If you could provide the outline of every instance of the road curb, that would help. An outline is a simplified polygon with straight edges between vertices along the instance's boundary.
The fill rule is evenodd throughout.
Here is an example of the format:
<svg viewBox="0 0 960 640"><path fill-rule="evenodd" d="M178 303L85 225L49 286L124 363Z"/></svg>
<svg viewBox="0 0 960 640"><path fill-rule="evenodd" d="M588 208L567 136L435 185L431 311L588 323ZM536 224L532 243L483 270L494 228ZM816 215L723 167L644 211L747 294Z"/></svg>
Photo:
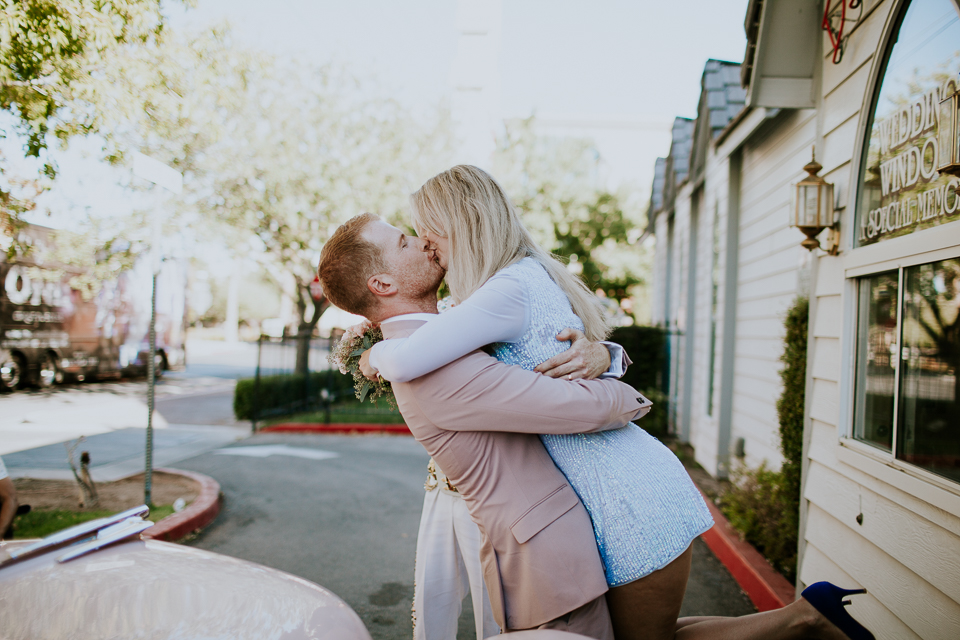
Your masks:
<svg viewBox="0 0 960 640"><path fill-rule="evenodd" d="M202 474L189 471L167 468L158 468L154 471L187 477L199 483L201 488L198 497L185 509L178 513L174 513L158 522L141 534L145 538L174 542L202 529L211 524L219 513L221 508L220 485L214 479Z"/></svg>
<svg viewBox="0 0 960 640"><path fill-rule="evenodd" d="M260 432L287 432L341 434L362 433L384 433L406 435L412 435L406 424L325 424L303 423L283 423L260 429Z"/></svg>
<svg viewBox="0 0 960 640"><path fill-rule="evenodd" d="M794 601L796 592L795 587L771 567L768 561L751 545L744 541L713 502L701 489L700 491L715 521L715 525L701 536L703 540L718 559L727 569L760 612L778 609Z"/></svg>

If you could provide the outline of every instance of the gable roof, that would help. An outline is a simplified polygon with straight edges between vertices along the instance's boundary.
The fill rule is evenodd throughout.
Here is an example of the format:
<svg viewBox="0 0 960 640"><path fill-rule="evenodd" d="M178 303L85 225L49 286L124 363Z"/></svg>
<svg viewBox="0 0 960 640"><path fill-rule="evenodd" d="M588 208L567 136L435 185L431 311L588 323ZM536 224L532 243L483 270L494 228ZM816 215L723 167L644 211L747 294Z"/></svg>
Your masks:
<svg viewBox="0 0 960 640"><path fill-rule="evenodd" d="M706 64L701 79L701 90L696 129L694 136L695 144L691 153L690 172L698 180L704 168L709 145L745 107L746 97L746 90L740 86L740 63L709 59Z"/></svg>

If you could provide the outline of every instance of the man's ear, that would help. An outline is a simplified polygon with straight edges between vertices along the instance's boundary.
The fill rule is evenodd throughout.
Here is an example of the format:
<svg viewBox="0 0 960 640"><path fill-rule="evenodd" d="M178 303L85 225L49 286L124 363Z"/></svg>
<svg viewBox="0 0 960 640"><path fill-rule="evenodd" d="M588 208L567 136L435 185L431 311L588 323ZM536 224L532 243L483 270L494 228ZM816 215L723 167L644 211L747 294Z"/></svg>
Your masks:
<svg viewBox="0 0 960 640"><path fill-rule="evenodd" d="M399 292L394 279L391 275L383 273L374 275L369 278L367 282L367 287L375 296L382 297L391 297Z"/></svg>

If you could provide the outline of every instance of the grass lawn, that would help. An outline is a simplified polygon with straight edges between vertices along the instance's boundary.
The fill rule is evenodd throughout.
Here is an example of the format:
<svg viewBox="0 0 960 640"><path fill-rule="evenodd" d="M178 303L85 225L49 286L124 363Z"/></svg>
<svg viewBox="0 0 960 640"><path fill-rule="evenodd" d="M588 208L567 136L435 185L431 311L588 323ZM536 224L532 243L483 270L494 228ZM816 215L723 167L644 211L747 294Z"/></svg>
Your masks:
<svg viewBox="0 0 960 640"><path fill-rule="evenodd" d="M361 404L357 402L339 403L331 408L330 417L330 422L336 424L403 424L404 420L397 409L391 409L385 401L374 405L368 402ZM315 411L268 419L264 422L264 426L270 426L275 424L290 423L322 424L326 422L326 414L322 411Z"/></svg>
<svg viewBox="0 0 960 640"><path fill-rule="evenodd" d="M75 525L95 519L113 515L117 512L110 510L93 510L80 512L65 510L41 510L37 509L15 518L14 523L14 538L40 538ZM173 513L173 505L163 505L152 508L150 514L150 520L155 523Z"/></svg>

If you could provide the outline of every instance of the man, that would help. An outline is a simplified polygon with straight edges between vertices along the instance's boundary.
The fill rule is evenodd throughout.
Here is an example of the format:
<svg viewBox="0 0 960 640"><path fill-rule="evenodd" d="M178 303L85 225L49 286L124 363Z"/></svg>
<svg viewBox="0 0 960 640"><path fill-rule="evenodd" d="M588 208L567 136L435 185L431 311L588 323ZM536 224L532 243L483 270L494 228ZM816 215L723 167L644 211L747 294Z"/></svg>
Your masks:
<svg viewBox="0 0 960 640"><path fill-rule="evenodd" d="M565 382L501 363L478 350L420 378L393 386L399 407L410 429L461 493L482 534L481 561L494 616L505 631L541 628L565 630L604 640L614 637L605 601L606 583L590 520L582 504L544 449L536 433L574 433L617 428L646 413L651 405L631 388L613 380ZM385 338L407 336L436 313L436 293L444 274L422 240L408 236L370 214L362 214L340 227L322 251L318 273L327 297L337 306L380 323Z"/></svg>

